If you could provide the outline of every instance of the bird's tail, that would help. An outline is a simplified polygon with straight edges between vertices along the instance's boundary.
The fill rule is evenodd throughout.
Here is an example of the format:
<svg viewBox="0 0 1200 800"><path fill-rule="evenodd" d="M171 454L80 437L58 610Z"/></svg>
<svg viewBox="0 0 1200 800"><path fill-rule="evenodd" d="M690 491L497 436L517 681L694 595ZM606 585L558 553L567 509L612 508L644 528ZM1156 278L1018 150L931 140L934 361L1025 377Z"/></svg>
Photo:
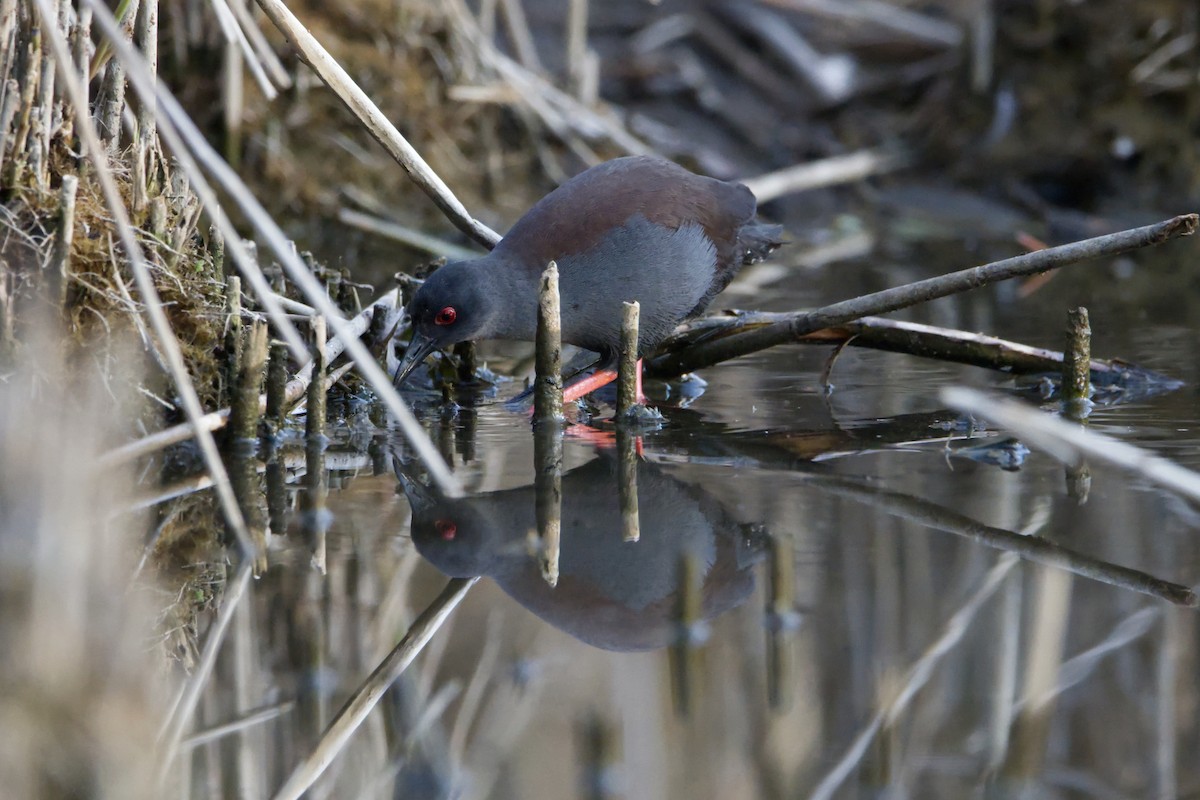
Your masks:
<svg viewBox="0 0 1200 800"><path fill-rule="evenodd" d="M753 223L745 226L738 232L737 246L741 256L742 264L746 266L758 263L764 260L779 247L785 243L783 238L784 228L780 225Z"/></svg>

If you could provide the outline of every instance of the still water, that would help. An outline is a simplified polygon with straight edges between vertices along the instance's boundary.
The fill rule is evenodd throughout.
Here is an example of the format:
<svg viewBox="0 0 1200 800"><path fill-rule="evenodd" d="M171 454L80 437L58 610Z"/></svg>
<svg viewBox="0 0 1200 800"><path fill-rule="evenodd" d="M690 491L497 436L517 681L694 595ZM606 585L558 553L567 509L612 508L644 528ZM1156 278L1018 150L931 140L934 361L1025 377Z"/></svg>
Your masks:
<svg viewBox="0 0 1200 800"><path fill-rule="evenodd" d="M356 401L335 408L324 538L303 533L300 488L289 488L288 535L273 538L269 570L248 590L242 642L228 655L247 669L233 702L230 670L218 670L200 726L273 702L282 713L233 737L195 747L192 784L199 796L240 770L245 790L266 796L280 786L349 696L451 577L483 576L330 766L313 796L470 797L1180 797L1200 794L1197 613L1153 597L1155 579L1193 587L1200 579L1199 517L1189 504L1131 474L1095 464L1083 503L1061 464L996 430L971 426L938 403L939 388L961 385L1016 391L1002 373L847 347L821 387L830 348L791 345L704 370L705 389L658 383L647 387L665 422L642 433L634 466L622 470L611 425L573 426L565 440L557 583L546 580L546 547L538 541L533 438L528 419L502 403L521 388L514 382L448 409L433 392L408 394L469 492L465 500L440 499L386 422ZM1185 382L1182 388L1096 408L1090 426L1200 470L1196 290L1185 270L1195 246L1185 240L1118 262L1071 266L1026 299L1005 287L935 302L904 317L1060 349L1067 308L1090 307L1096 357L1121 357ZM732 287L715 305L780 310L812 306L1017 252L1010 243L908 246L887 256L799 267L804 246ZM636 479L637 541L632 541L619 486ZM483 349L497 368L511 366L516 349Z"/></svg>

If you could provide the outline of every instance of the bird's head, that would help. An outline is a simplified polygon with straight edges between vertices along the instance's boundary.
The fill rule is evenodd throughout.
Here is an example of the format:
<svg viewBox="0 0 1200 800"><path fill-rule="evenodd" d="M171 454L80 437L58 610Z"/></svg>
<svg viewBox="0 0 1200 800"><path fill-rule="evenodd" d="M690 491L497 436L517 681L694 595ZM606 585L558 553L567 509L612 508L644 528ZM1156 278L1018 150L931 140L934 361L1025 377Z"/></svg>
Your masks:
<svg viewBox="0 0 1200 800"><path fill-rule="evenodd" d="M395 385L400 386L410 373L435 349L444 349L457 343L486 337L497 305L497 298L482 285L479 271L474 268L475 262L467 261L447 264L435 272L421 285L409 305L408 311L412 322L413 337L396 374Z"/></svg>

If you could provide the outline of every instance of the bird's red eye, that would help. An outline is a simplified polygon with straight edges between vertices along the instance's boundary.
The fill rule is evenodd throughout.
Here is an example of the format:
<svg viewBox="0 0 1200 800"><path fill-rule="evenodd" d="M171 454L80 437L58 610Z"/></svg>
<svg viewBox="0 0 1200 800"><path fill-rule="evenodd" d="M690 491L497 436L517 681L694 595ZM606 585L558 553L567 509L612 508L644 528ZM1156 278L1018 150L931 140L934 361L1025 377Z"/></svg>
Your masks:
<svg viewBox="0 0 1200 800"><path fill-rule="evenodd" d="M455 322L457 315L455 308L448 306L441 309L436 315L434 321L438 325L448 325Z"/></svg>
<svg viewBox="0 0 1200 800"><path fill-rule="evenodd" d="M440 519L435 522L435 529L439 536L444 540L454 540L457 529L453 521L446 519Z"/></svg>

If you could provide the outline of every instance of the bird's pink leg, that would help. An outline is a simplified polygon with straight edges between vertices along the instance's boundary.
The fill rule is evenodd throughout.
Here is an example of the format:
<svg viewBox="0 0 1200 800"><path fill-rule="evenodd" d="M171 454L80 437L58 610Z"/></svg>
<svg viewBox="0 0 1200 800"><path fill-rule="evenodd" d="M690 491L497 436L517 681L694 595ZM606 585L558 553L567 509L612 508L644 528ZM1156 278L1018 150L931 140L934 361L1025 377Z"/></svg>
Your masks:
<svg viewBox="0 0 1200 800"><path fill-rule="evenodd" d="M610 370L598 370L591 375L565 387L563 393L563 403L573 402L594 391L616 380L617 372Z"/></svg>
<svg viewBox="0 0 1200 800"><path fill-rule="evenodd" d="M565 387L563 391L563 403L573 402L592 392L597 390L616 380L617 376L616 370L598 370L591 375ZM643 392L642 369L642 362L640 358L637 363L636 382L636 394L638 404L645 405L646 398Z"/></svg>

